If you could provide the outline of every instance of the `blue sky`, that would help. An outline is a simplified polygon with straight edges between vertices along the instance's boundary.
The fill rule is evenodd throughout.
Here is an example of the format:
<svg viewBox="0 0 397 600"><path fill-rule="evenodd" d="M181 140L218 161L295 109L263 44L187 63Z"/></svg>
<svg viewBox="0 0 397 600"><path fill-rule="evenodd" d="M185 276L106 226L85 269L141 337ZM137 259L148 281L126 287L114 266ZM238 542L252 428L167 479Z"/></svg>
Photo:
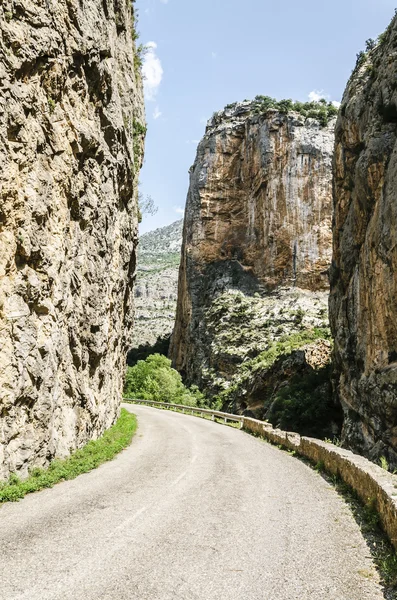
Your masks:
<svg viewBox="0 0 397 600"><path fill-rule="evenodd" d="M140 227L141 233L171 223L181 217L189 185L188 170L194 161L197 144L204 132L206 119L229 103L262 94L282 99L307 100L310 92L318 92L332 100L340 101L355 61L356 53L364 48L366 39L374 38L386 28L393 15L397 0L334 0L330 2L307 0L193 0L138 0L140 41L150 46L144 63L147 121L148 129L144 167L140 176L142 193L151 195L158 207L157 215L145 218Z"/></svg>

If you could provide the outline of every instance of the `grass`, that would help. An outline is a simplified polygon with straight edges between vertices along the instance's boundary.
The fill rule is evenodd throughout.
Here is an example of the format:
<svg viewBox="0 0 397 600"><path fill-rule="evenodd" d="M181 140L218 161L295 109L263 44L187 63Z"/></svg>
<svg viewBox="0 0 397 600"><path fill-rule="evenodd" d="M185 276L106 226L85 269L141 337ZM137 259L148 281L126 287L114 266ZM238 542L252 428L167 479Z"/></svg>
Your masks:
<svg viewBox="0 0 397 600"><path fill-rule="evenodd" d="M89 472L105 462L113 459L118 453L129 445L137 427L137 421L135 416L122 408L119 420L97 440L90 442L67 458L63 460L54 460L47 469L33 468L28 479L22 481L13 473L7 482L0 484L0 503L20 500L27 494L46 488L50 488L62 481L74 479L81 474Z"/></svg>
<svg viewBox="0 0 397 600"><path fill-rule="evenodd" d="M337 477L333 477L330 481L349 506L357 523L360 527L368 546L373 560L377 568L381 578L381 582L385 587L385 598L396 598L397 590L397 555L394 548L381 528L380 523L380 517L375 508L375 499L370 499L364 505L352 488Z"/></svg>

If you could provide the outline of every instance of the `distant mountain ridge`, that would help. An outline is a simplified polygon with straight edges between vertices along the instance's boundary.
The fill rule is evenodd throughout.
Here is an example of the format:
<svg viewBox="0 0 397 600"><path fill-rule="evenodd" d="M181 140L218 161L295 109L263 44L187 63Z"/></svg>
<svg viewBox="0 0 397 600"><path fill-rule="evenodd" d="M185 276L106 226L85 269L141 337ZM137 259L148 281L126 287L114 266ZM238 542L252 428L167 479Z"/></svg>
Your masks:
<svg viewBox="0 0 397 600"><path fill-rule="evenodd" d="M180 253L182 243L183 219L181 219L167 226L145 233L140 237L139 250L139 255L141 258L146 255L161 255L175 252Z"/></svg>
<svg viewBox="0 0 397 600"><path fill-rule="evenodd" d="M137 278L135 288L135 324L132 337L128 361L131 365L139 358L144 358L146 351L156 344L159 338L166 341L160 344L163 352L166 347L174 325L176 308L178 275L182 240L183 220L179 220L167 226L143 234L140 239L138 255Z"/></svg>

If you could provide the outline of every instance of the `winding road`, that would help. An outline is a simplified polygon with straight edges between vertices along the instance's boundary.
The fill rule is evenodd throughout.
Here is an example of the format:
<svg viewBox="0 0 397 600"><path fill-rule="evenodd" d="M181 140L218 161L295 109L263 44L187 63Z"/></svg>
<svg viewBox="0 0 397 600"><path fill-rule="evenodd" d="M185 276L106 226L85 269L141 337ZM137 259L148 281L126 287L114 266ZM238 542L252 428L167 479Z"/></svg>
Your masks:
<svg viewBox="0 0 397 600"><path fill-rule="evenodd" d="M139 428L131 446L113 461L88 474L27 497L22 502L0 506L0 600L367 600L382 600L384 596L365 541L346 504L320 475L295 458L244 432L197 418L141 406L128 406L139 418Z"/></svg>

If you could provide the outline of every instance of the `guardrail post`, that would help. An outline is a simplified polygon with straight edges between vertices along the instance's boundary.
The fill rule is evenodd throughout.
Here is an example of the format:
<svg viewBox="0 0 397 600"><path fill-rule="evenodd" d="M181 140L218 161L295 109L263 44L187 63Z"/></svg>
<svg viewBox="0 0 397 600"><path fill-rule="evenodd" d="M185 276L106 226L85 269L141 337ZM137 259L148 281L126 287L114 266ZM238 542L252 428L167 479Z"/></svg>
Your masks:
<svg viewBox="0 0 397 600"><path fill-rule="evenodd" d="M213 413L211 416L211 420L214 421L215 421L215 416Z"/></svg>

